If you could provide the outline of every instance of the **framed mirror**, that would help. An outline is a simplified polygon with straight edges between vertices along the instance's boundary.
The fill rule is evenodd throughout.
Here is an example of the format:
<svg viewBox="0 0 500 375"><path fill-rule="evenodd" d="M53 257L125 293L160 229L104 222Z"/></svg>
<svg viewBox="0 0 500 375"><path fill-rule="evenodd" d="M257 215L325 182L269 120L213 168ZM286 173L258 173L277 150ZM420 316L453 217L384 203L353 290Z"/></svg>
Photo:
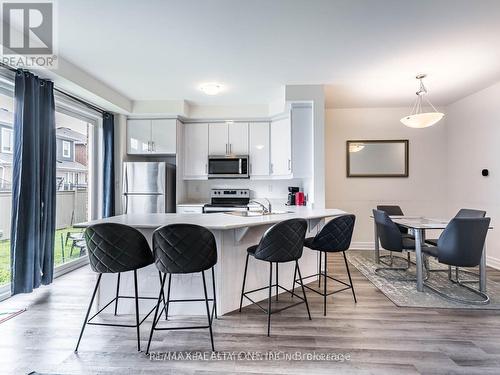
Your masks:
<svg viewBox="0 0 500 375"><path fill-rule="evenodd" d="M347 169L347 177L408 177L409 173L409 140L347 140L346 145Z"/></svg>

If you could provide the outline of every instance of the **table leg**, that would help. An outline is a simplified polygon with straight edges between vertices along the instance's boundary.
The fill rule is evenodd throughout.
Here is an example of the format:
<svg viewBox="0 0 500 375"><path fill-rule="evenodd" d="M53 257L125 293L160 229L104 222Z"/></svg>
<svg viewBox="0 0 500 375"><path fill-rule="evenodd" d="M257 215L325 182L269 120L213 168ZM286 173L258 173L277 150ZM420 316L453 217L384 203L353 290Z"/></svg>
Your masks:
<svg viewBox="0 0 500 375"><path fill-rule="evenodd" d="M374 221L374 253L375 261L378 265L380 262L380 258L379 243L379 239L377 225L374 218L373 223Z"/></svg>
<svg viewBox="0 0 500 375"><path fill-rule="evenodd" d="M415 228L415 242L416 264L416 269L417 287L417 291L421 292L423 291L423 287L422 264L422 230L420 229Z"/></svg>
<svg viewBox="0 0 500 375"><path fill-rule="evenodd" d="M486 240L483 249L482 256L480 262L479 270L480 274L480 291L484 293L486 292Z"/></svg>

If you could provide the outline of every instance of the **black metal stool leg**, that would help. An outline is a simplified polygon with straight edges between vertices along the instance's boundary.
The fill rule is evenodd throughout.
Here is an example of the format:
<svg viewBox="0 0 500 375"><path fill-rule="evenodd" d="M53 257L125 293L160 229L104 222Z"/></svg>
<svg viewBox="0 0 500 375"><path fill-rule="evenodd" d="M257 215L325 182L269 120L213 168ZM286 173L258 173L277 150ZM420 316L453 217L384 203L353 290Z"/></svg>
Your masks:
<svg viewBox="0 0 500 375"><path fill-rule="evenodd" d="M168 320L168 314L170 301L170 297L171 283L172 274L169 274L168 288L167 291L167 299L166 306L165 310L166 320ZM166 276L165 274L165 278L166 280Z"/></svg>
<svg viewBox="0 0 500 375"><path fill-rule="evenodd" d="M162 279L161 275L161 271L160 273L160 277L161 281L160 289L157 302L153 321L150 333L147 347L146 352L146 354L149 354L150 345L152 340L154 330L157 324L158 320L157 320L159 309L160 303L163 295L163 301L165 305L164 289L164 285L166 280L166 275Z"/></svg>
<svg viewBox="0 0 500 375"><path fill-rule="evenodd" d="M325 250L324 255L325 260L324 262L325 266L324 273L324 311L324 316L326 316L326 312L327 308L326 306L327 302L327 253Z"/></svg>
<svg viewBox="0 0 500 375"><path fill-rule="evenodd" d="M348 264L346 257L345 251L344 250L343 254L345 262L346 268L348 274L349 280L351 287L352 292L355 303L357 303L357 301L354 289L350 272Z"/></svg>
<svg viewBox="0 0 500 375"><path fill-rule="evenodd" d="M322 257L322 253L320 250L319 254L319 258L318 275L318 287L321 287L321 273Z"/></svg>
<svg viewBox="0 0 500 375"><path fill-rule="evenodd" d="M268 312L267 310L268 316L268 324L267 335L269 338L270 334L270 330L271 314L271 310L272 282L272 275L273 271L272 262L270 264L270 268L269 287L268 306Z"/></svg>
<svg viewBox="0 0 500 375"><path fill-rule="evenodd" d="M276 297L275 297L277 302L278 300L278 296L279 292L278 285L279 284L278 277L278 262L276 262Z"/></svg>
<svg viewBox="0 0 500 375"><path fill-rule="evenodd" d="M119 293L120 279L121 273L118 273L117 278L116 296L114 314L116 317L117 313L117 309L119 297Z"/></svg>
<svg viewBox="0 0 500 375"><path fill-rule="evenodd" d="M297 268L297 264L295 267L293 281L292 288L291 292L292 291L291 297L293 300L294 295L296 280Z"/></svg>
<svg viewBox="0 0 500 375"><path fill-rule="evenodd" d="M139 314L139 308L138 291L137 276L137 272L138 271L134 270L134 280L135 298L136 316L137 336L137 346L139 352L140 350L140 333Z"/></svg>
<svg viewBox="0 0 500 375"><path fill-rule="evenodd" d="M214 308L215 318L218 319L217 312L217 308L216 291L215 274L214 267L212 267L212 280L213 294L213 298Z"/></svg>
<svg viewBox="0 0 500 375"><path fill-rule="evenodd" d="M80 334L77 344L74 351L77 352L78 350L79 345L83 335L88 319L91 309L94 300L99 286L102 275L103 274L99 274L90 302L88 308Z"/></svg>
<svg viewBox="0 0 500 375"><path fill-rule="evenodd" d="M166 308L166 302L165 295L163 290L161 290L162 294L163 303L165 308L165 320L169 319L168 318ZM164 284L162 275L160 271L158 271L159 275L160 283L160 287ZM165 277L166 279L166 274Z"/></svg>
<svg viewBox="0 0 500 375"><path fill-rule="evenodd" d="M207 316L209 328L211 343L212 351L215 351L214 344L212 328L212 321L209 307L206 283L204 271L202 271L203 286L204 290L206 308L207 312Z"/></svg>
<svg viewBox="0 0 500 375"><path fill-rule="evenodd" d="M308 316L309 320L311 320L311 317L308 303L302 278L300 270L298 263L298 260L296 260L296 266L300 280L301 288L303 293L304 301L306 305Z"/></svg>
<svg viewBox="0 0 500 375"><path fill-rule="evenodd" d="M249 254L247 253L245 266L244 273L242 288L240 302L239 312L241 312L243 299L244 292L245 286L246 277L247 273L248 262L249 258Z"/></svg>

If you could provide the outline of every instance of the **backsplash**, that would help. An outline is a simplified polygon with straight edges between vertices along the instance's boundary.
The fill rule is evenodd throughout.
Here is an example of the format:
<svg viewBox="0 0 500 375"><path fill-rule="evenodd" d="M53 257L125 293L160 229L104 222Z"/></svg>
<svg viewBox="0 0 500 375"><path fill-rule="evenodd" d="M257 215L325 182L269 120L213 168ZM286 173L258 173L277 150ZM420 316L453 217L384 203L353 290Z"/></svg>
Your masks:
<svg viewBox="0 0 500 375"><path fill-rule="evenodd" d="M267 198L284 203L286 202L288 191L288 186L297 186L303 189L303 183L302 179L276 180L257 180L235 179L228 180L218 179L213 179L215 180L186 181L187 200L192 201L206 201L209 199L210 189L217 188L245 188L251 190L251 199L258 198Z"/></svg>

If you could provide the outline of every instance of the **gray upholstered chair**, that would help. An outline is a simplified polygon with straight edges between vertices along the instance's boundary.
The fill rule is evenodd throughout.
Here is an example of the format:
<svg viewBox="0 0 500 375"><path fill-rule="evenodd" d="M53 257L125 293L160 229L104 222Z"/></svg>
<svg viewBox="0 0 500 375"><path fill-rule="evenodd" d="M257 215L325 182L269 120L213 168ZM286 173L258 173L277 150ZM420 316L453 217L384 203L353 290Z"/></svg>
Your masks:
<svg viewBox="0 0 500 375"><path fill-rule="evenodd" d="M396 225L385 211L377 210L373 210L373 215L382 248L389 251L402 253L404 251L408 252L407 261L407 267L397 267L391 266L377 268L374 272L383 274L381 271L405 271L409 269L411 265L409 254L409 251L415 251L415 240L407 236L404 236L397 224ZM400 278L390 277L401 280L414 280L414 278Z"/></svg>
<svg viewBox="0 0 500 375"><path fill-rule="evenodd" d="M384 211L387 215L392 216L405 216L400 206L396 205L377 205L377 210ZM380 262L390 267L394 266L394 256L391 250L389 255L383 255L379 257ZM398 227L403 237L406 237L414 240L414 235L410 234L408 228L401 226L396 224ZM408 265L411 263L410 258L410 253L407 253L407 259ZM383 260L387 258L391 259L389 263L387 263Z"/></svg>
<svg viewBox="0 0 500 375"><path fill-rule="evenodd" d="M490 218L474 218L454 217L447 226L437 241L437 246L424 246L422 250L424 254L434 257L442 264L458 267L475 267L479 265L483 254L483 250L486 237L490 222ZM424 285L438 294L448 299L459 302L471 304L484 304L489 303L489 297L484 293L478 290L465 285L465 281L455 280L451 281L481 296L482 300L465 300L450 296L425 282Z"/></svg>
<svg viewBox="0 0 500 375"><path fill-rule="evenodd" d="M473 209L460 209L455 216L457 218L482 218L486 216L486 211L479 210ZM437 246L438 239L426 239L425 242L433 246ZM459 267L454 267L455 279L457 281L459 281L459 276L460 270ZM443 270L433 270L428 266L428 262L424 262L427 268L427 271L432 272L440 272ZM448 276L451 281L452 279L452 268L450 265L448 268ZM461 270L461 272L465 272L465 273L474 275L474 276L478 277L478 274L474 272L465 270ZM466 282L469 280L463 280Z"/></svg>

